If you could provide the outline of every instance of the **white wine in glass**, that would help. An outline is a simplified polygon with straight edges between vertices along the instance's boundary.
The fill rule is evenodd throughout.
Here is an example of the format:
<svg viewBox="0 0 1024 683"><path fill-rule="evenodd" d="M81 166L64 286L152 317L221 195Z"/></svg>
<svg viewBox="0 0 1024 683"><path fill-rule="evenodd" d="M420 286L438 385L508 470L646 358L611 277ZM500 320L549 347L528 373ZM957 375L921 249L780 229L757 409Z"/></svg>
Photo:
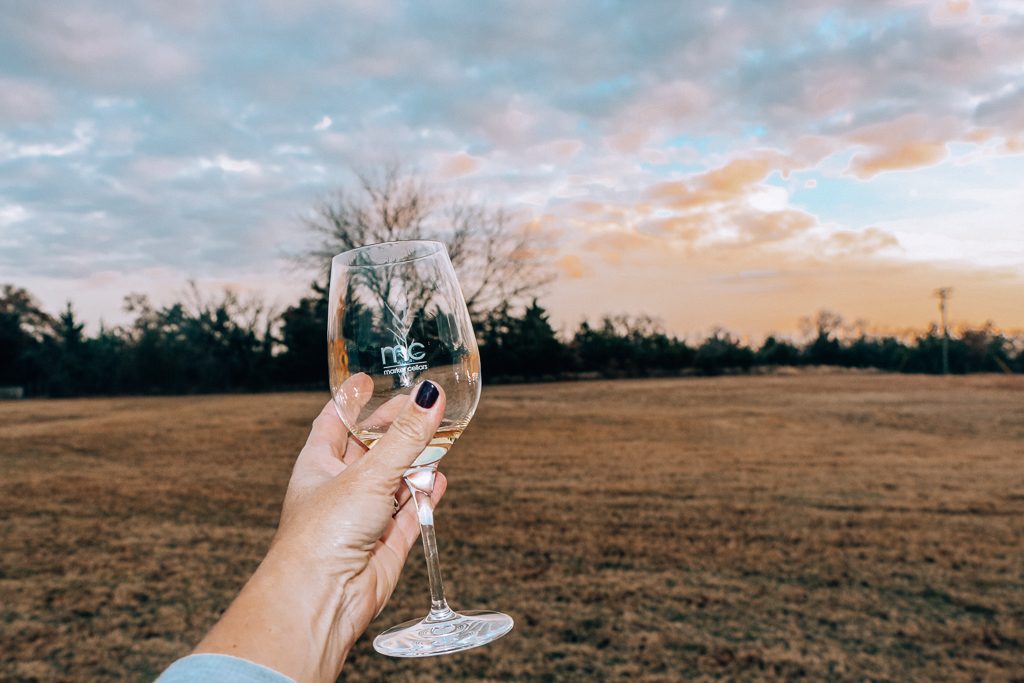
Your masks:
<svg viewBox="0 0 1024 683"><path fill-rule="evenodd" d="M425 618L402 623L376 636L373 647L380 653L398 657L422 657L461 651L490 642L512 630L513 620L506 614L484 611L454 612L444 598L430 497L438 464L468 425L479 401L481 381L479 352L466 305L445 246L435 241L403 241L369 245L337 255L332 262L329 302L328 338L331 391L339 414L353 436L370 449L382 437L414 388L427 379L443 387L446 397L445 413L434 437L404 476L418 510L431 594L431 609Z"/></svg>

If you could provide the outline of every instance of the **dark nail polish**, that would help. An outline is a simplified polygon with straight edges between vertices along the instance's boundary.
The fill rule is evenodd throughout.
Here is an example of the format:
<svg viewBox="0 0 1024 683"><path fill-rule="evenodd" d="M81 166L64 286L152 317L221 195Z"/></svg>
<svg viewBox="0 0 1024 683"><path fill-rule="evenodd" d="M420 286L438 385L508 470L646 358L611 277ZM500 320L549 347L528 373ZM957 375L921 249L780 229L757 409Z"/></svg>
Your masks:
<svg viewBox="0 0 1024 683"><path fill-rule="evenodd" d="M436 402L439 396L439 390L435 384L428 380L423 382L417 393L415 400L416 404L425 409L431 408Z"/></svg>

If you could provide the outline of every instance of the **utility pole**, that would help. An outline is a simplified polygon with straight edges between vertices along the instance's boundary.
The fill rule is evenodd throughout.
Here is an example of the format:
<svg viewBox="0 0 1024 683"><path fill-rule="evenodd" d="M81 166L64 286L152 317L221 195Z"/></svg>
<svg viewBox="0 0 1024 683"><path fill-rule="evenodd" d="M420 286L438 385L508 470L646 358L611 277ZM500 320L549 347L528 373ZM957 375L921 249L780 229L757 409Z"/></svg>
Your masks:
<svg viewBox="0 0 1024 683"><path fill-rule="evenodd" d="M943 333L942 346L942 370L944 375L949 375L949 337L947 319L947 303L952 294L953 290L951 287L942 287L934 291L934 296L938 298L941 317L942 335Z"/></svg>

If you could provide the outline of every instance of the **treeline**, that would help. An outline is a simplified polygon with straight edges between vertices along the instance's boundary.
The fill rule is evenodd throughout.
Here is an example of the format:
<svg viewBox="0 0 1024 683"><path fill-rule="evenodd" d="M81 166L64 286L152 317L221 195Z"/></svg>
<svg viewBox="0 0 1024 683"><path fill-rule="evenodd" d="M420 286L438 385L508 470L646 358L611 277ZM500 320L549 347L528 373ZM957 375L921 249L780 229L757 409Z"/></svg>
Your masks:
<svg viewBox="0 0 1024 683"><path fill-rule="evenodd" d="M947 339L934 327L907 343L891 336L873 336L863 332L849 337L842 332L842 318L823 310L811 323L810 341L800 344L770 336L759 347L746 344L724 331L716 331L695 345L666 333L655 320L645 316L606 316L597 326L584 321L569 340L561 341L550 326L546 312L534 302L520 317L503 308L492 313L482 324L482 361L487 375L513 380L530 380L562 377L568 374L613 377L637 377L688 374L713 375L751 371L758 367L797 366L836 366L850 368L874 368L890 372L940 374L943 370L943 343L948 343L949 372L960 374L982 372L1024 373L1024 338L1004 336L991 325L967 330Z"/></svg>
<svg viewBox="0 0 1024 683"><path fill-rule="evenodd" d="M259 302L241 300L230 292L212 300L203 298L194 287L182 302L159 307L138 294L126 298L126 309L133 321L88 335L70 304L55 317L42 310L27 291L6 284L0 291L0 386L22 386L30 396L52 396L249 391L296 388L320 388L326 386L326 292L321 286L279 314L269 313ZM725 332L717 332L695 344L668 334L649 317L608 317L596 324L583 322L570 338L560 338L551 326L546 311L535 302L519 312L502 305L477 322L486 381L526 381L588 377L631 377L748 372L757 367L827 365L917 373L941 373L943 336L934 328L908 342L892 337L841 335L837 316L820 313L805 344L770 337L758 347L746 344ZM1024 340L1000 334L991 325L962 332L948 340L950 372L1024 372Z"/></svg>

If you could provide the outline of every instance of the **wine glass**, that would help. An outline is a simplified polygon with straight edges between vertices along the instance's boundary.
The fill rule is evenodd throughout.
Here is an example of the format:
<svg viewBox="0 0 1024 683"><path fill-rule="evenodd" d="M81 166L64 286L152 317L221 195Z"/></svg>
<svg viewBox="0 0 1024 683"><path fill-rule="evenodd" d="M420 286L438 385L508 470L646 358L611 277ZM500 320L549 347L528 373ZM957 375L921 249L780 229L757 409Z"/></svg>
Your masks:
<svg viewBox="0 0 1024 683"><path fill-rule="evenodd" d="M444 388L447 401L444 416L432 440L404 475L418 512L430 586L431 606L427 617L402 623L376 636L373 647L380 653L398 657L422 657L461 651L488 643L513 629L513 620L505 614L486 611L455 612L448 606L443 592L430 496L439 462L467 426L479 401L481 381L479 352L466 305L445 245L434 241L399 241L369 245L339 254L332 259L328 328L330 385L337 412L354 437L370 449L381 438L413 389L422 381L429 379Z"/></svg>

